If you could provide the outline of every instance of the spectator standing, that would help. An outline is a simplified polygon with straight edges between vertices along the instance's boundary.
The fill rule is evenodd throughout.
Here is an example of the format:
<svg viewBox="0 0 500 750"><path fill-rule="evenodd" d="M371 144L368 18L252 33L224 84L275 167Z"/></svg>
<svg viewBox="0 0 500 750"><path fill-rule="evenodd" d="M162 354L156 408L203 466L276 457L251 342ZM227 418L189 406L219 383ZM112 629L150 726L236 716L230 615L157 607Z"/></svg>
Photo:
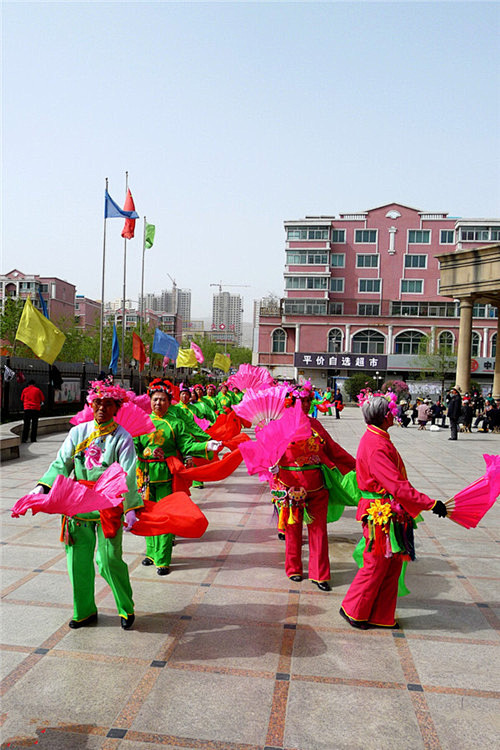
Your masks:
<svg viewBox="0 0 500 750"><path fill-rule="evenodd" d="M428 399L426 399L420 403L417 409L417 413L419 426L418 429L421 430L426 430L426 425L432 414Z"/></svg>
<svg viewBox="0 0 500 750"><path fill-rule="evenodd" d="M451 435L449 440L457 440L458 430L458 423L461 415L462 407L462 400L457 387L455 387L450 390L450 400L449 400L447 413L450 423Z"/></svg>
<svg viewBox="0 0 500 750"><path fill-rule="evenodd" d="M20 397L23 404L24 412L24 420L22 438L23 443L27 442L31 427L31 442L37 442L37 433L38 423L41 407L44 402L44 396L42 391L36 385L33 378L23 390Z"/></svg>
<svg viewBox="0 0 500 750"><path fill-rule="evenodd" d="M342 411L343 407L343 397L341 392L338 388L335 395L335 400L334 402L336 415L336 419L340 419L340 412Z"/></svg>

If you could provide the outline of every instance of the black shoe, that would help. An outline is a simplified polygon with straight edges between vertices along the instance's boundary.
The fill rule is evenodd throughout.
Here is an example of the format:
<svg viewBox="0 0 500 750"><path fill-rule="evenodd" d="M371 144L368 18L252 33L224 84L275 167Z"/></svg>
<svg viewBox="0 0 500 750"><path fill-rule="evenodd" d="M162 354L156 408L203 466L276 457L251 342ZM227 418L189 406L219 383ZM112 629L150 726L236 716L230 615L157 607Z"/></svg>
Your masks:
<svg viewBox="0 0 500 750"><path fill-rule="evenodd" d="M297 574L295 575L289 576L289 579L295 582L301 582L303 579L301 575Z"/></svg>
<svg viewBox="0 0 500 750"><path fill-rule="evenodd" d="M342 607L339 610L340 615L353 627L357 629L366 630L368 626L366 621L358 621L354 620L348 616L345 612Z"/></svg>
<svg viewBox="0 0 500 750"><path fill-rule="evenodd" d="M278 539L282 541L284 541L286 538L285 534L281 532L278 532Z"/></svg>
<svg viewBox="0 0 500 750"><path fill-rule="evenodd" d="M150 566L154 564L153 560L151 560L151 559L147 557L142 560L142 565L145 566Z"/></svg>
<svg viewBox="0 0 500 750"><path fill-rule="evenodd" d="M132 614L125 617L120 617L122 629L127 630L131 629L132 626L135 620L135 616L136 615Z"/></svg>
<svg viewBox="0 0 500 750"><path fill-rule="evenodd" d="M456 441L457 439L458 438L453 438L451 437L447 439L450 441Z"/></svg>
<svg viewBox="0 0 500 750"><path fill-rule="evenodd" d="M328 592L332 590L330 584L326 581L316 582L318 581L311 581L322 591Z"/></svg>
<svg viewBox="0 0 500 750"><path fill-rule="evenodd" d="M165 576L169 574L171 572L170 571L169 567L159 567L161 568L157 568L157 575L161 576Z"/></svg>
<svg viewBox="0 0 500 750"><path fill-rule="evenodd" d="M375 624L368 622L368 626L371 630L371 628L393 629L400 629L400 625L397 621L393 626L387 626L383 625Z"/></svg>
<svg viewBox="0 0 500 750"><path fill-rule="evenodd" d="M71 620L69 623L69 627L73 629L78 629L82 627L86 627L97 623L98 618L98 614L95 613L82 620Z"/></svg>

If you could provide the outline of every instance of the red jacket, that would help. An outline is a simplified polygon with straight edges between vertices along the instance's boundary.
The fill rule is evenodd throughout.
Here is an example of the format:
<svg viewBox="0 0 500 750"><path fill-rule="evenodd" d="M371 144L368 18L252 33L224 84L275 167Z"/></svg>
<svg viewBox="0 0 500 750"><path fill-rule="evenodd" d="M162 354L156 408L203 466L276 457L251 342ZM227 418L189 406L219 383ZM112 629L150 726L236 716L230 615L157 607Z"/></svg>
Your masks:
<svg viewBox="0 0 500 750"><path fill-rule="evenodd" d="M359 443L356 459L356 472L358 484L362 495L358 506L357 521L362 519L373 500L363 498L363 490L372 493L389 493L414 519L421 510L430 510L436 502L423 493L418 492L408 481L405 467L402 459L392 442L387 432L370 424Z"/></svg>
<svg viewBox="0 0 500 750"><path fill-rule="evenodd" d="M30 385L23 389L20 397L22 401L25 410L40 410L42 405L44 401L44 397L43 393L36 385Z"/></svg>
<svg viewBox="0 0 500 750"><path fill-rule="evenodd" d="M312 436L306 440L292 441L279 461L279 469L278 480L287 487L296 486L304 487L309 493L322 488L324 484L320 465L324 464L330 468L336 466L343 475L355 468L355 459L337 443L333 440L320 422L314 418L310 418L313 432ZM299 468L303 466L307 467L302 472Z"/></svg>

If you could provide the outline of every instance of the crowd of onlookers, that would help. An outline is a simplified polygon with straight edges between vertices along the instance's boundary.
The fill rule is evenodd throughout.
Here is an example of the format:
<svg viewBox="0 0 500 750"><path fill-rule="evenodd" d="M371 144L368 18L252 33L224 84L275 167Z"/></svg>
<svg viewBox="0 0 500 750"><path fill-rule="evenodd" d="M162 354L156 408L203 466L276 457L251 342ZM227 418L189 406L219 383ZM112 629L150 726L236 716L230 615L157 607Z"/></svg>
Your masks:
<svg viewBox="0 0 500 750"><path fill-rule="evenodd" d="M425 430L429 424L444 428L451 427L453 440L454 427L462 432L471 432L474 427L479 432L500 432L500 399L495 400L491 392L485 397L477 391L466 393L462 396L458 388L453 388L448 391L444 400L439 396L435 402L430 398L418 397L413 400L401 400L399 406L399 412L400 423L405 427L418 424L418 430Z"/></svg>

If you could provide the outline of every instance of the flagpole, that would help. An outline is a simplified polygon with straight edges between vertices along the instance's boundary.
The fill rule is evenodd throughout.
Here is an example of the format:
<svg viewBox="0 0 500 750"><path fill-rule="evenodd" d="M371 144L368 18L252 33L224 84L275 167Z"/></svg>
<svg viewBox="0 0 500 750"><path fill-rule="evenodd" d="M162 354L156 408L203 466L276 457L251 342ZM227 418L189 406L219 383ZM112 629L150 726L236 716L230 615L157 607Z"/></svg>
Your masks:
<svg viewBox="0 0 500 750"><path fill-rule="evenodd" d="M146 225L146 216L144 216L143 242L142 257L142 265L141 288L141 298L140 321L140 335L142 339L142 334L144 311L144 279L145 257Z"/></svg>
<svg viewBox="0 0 500 750"><path fill-rule="evenodd" d="M123 272L123 288L122 311L122 341L121 364L121 377L122 387L124 384L125 358L125 339L126 317L126 311L125 307L126 301L126 255L127 239L124 238ZM126 171L126 184L125 197L127 197L128 185L128 171Z"/></svg>
<svg viewBox="0 0 500 750"><path fill-rule="evenodd" d="M106 209L104 213L103 247L102 258L102 274L101 297L100 327L99 354L99 372L103 371L102 370L103 342L104 303L105 273L105 261L106 239ZM108 178L105 178L105 191L108 192Z"/></svg>

